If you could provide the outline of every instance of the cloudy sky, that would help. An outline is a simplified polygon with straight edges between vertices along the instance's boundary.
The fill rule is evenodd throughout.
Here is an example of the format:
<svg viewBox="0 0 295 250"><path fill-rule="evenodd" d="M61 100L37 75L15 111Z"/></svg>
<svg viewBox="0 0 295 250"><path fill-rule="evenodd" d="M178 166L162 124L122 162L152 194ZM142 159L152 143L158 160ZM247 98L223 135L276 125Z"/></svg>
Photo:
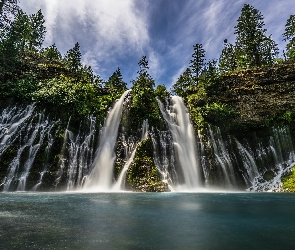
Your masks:
<svg viewBox="0 0 295 250"><path fill-rule="evenodd" d="M55 44L64 55L78 41L83 55L83 63L91 65L96 73L100 75L106 80L119 66L125 80L130 87L130 80L136 78L140 58L145 54L148 58L151 76L155 79L156 84L165 84L168 88L174 83L182 72L189 66L194 44L199 43L203 44L208 59L218 59L223 47L223 40L227 39L233 44L235 40L234 29L242 7L246 3L250 4L260 11L264 15L268 35L272 34L272 38L278 43L281 53L286 44L282 41L282 35L286 21L291 14L295 14L295 4L293 0L164 0L25 0L20 0L20 7L29 14L34 13L41 9L45 17L47 30L45 46Z"/></svg>

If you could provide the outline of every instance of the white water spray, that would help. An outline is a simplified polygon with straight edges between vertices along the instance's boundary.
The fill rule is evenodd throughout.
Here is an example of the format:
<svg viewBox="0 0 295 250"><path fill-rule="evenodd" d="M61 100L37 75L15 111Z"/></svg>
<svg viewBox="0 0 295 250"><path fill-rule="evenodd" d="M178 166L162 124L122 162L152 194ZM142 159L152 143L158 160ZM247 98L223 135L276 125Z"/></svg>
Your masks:
<svg viewBox="0 0 295 250"><path fill-rule="evenodd" d="M139 146L140 142L146 139L147 139L148 135L148 120L144 120L143 123L142 130L142 134L141 139L132 152L131 155L124 165L116 183L113 188L114 191L117 191L124 190L125 186L126 177L126 173L134 158L136 153L137 147Z"/></svg>
<svg viewBox="0 0 295 250"><path fill-rule="evenodd" d="M111 189L113 180L113 170L114 166L115 156L114 148L117 140L118 130L122 114L123 105L125 98L131 90L127 90L115 104L113 108L107 116L105 124L100 134L99 145L96 156L94 162L94 166L90 174L86 180L84 186L84 190L99 191L108 191Z"/></svg>
<svg viewBox="0 0 295 250"><path fill-rule="evenodd" d="M179 162L183 176L184 182L182 186L178 185L177 189L194 190L200 188L201 184L200 183L199 168L194 129L191 123L189 118L189 114L183 102L182 98L175 96L171 97L172 105L169 109L165 110L164 105L158 100L159 107L164 118L168 124L170 130L172 134L173 140L176 156Z"/></svg>

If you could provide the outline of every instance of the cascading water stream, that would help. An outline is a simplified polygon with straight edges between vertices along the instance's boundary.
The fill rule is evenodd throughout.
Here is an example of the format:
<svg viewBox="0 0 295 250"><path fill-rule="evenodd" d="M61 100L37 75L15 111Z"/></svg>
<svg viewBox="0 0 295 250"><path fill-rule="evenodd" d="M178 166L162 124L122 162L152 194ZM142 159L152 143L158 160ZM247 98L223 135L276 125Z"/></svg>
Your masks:
<svg viewBox="0 0 295 250"><path fill-rule="evenodd" d="M90 124L89 131L85 137L80 131L76 138L71 131L68 131L68 139L69 163L67 173L67 191L73 190L76 188L82 188L83 180L84 174L85 176L85 171L91 163L89 161L93 160L92 157L92 145L94 140L96 120L93 116L90 116L89 119Z"/></svg>
<svg viewBox="0 0 295 250"><path fill-rule="evenodd" d="M21 109L17 107L16 106L11 108L9 107L3 110L2 114L0 116L0 156L7 148L11 144L17 139L21 131L25 128L24 124L27 119L32 115L34 109L34 105L30 105L25 108L26 109Z"/></svg>
<svg viewBox="0 0 295 250"><path fill-rule="evenodd" d="M137 147L139 146L140 142L146 139L147 139L148 135L148 121L146 120L143 121L142 130L142 134L141 139L140 141L133 150L129 158L124 165L120 174L117 181L112 189L115 191L117 191L124 190L125 186L126 177L126 173L129 167L133 161L134 157L136 153Z"/></svg>
<svg viewBox="0 0 295 250"><path fill-rule="evenodd" d="M16 151L16 155L9 164L6 175L3 182L3 191L8 191L17 184L17 191L25 191L26 189L27 180L34 162L37 153L45 138L50 132L54 125L54 123L50 123L46 117L45 119L43 113L33 114L33 106L29 106L24 110L20 109L18 113L16 107L5 113L10 115L6 116L1 115L1 120L3 121L5 117L9 117L12 121L7 120L7 124L9 128L6 136L2 141L2 148L8 148L17 138L19 141L19 146ZM2 121L1 124L3 126Z"/></svg>
<svg viewBox="0 0 295 250"><path fill-rule="evenodd" d="M131 90L127 90L115 104L114 106L107 116L105 124L100 133L99 145L94 162L92 170L85 182L83 189L85 190L100 191L107 191L111 190L113 179L113 170L115 158L115 154L114 149L116 143L120 121L122 115L123 105L125 98Z"/></svg>
<svg viewBox="0 0 295 250"><path fill-rule="evenodd" d="M267 160L271 159L271 164L268 168L264 168L254 179L251 186L246 191L271 191L276 190L280 191L283 176L288 173L295 164L295 156L294 147L292 142L290 130L286 127L280 127L278 128L273 128L272 134L267 145L263 147L261 143L256 150L257 157L257 161L263 163L263 166L270 165L270 164L267 164ZM263 175L270 171L275 175L269 180L264 180Z"/></svg>
<svg viewBox="0 0 295 250"><path fill-rule="evenodd" d="M222 170L224 178L224 183L226 188L230 188L231 189L235 187L236 185L236 181L235 172L233 166L234 164L229 151L226 147L225 143L221 135L221 133L218 127L216 127L216 131L212 131L214 130L209 126L208 128L210 136L210 140L212 144L213 148L214 158L216 164L220 166Z"/></svg>
<svg viewBox="0 0 295 250"><path fill-rule="evenodd" d="M244 178L246 182L248 185L252 185L254 180L259 174L259 173L253 154L252 154L239 142L235 139L236 144L239 151L242 159L242 163L247 175L245 176L244 174Z"/></svg>
<svg viewBox="0 0 295 250"><path fill-rule="evenodd" d="M19 180L19 182L17 190L20 191L25 191L26 187L27 178L28 178L31 168L35 159L35 157L47 133L50 132L54 124L49 124L47 119L44 120L41 114L39 114L39 120L37 124L34 126L36 127L32 134L30 139L29 140L27 145L29 148L28 156L27 160L24 164L24 169ZM34 140L36 139L37 135L39 136L39 140L34 145Z"/></svg>
<svg viewBox="0 0 295 250"><path fill-rule="evenodd" d="M175 161L174 148L173 144L172 135L170 131L165 131L153 130L150 134L152 140L153 146L153 154L154 162L160 173L162 178L162 182L167 183L169 190L173 190L173 186L180 182L178 180L178 175L176 170Z"/></svg>
<svg viewBox="0 0 295 250"><path fill-rule="evenodd" d="M172 105L169 109L165 110L164 106L158 99L158 104L162 114L167 123L172 134L175 151L177 160L179 163L183 176L183 184L176 187L176 189L195 190L201 187L200 175L200 171L198 161L198 153L197 155L195 136L194 129L191 123L189 118L189 114L181 98L174 95L171 99Z"/></svg>

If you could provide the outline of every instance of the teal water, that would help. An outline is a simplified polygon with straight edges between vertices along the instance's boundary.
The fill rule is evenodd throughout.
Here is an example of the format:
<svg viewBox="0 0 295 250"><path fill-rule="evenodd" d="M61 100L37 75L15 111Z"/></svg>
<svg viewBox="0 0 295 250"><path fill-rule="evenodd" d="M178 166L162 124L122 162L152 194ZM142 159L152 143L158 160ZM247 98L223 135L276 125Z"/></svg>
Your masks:
<svg viewBox="0 0 295 250"><path fill-rule="evenodd" d="M295 249L295 195L290 194L258 193L164 193L159 194L151 193L112 193L108 194L98 193L87 194L83 193L1 193L0 198L0 249L144 249Z"/></svg>

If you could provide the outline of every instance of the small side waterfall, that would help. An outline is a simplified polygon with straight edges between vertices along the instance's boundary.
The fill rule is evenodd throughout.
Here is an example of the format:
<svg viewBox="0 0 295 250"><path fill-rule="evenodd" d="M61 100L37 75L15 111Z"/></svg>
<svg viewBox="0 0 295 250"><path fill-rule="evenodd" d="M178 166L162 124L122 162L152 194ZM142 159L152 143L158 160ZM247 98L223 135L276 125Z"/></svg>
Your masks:
<svg viewBox="0 0 295 250"><path fill-rule="evenodd" d="M121 118L123 108L123 104L126 97L131 90L127 90L115 104L113 108L108 115L104 126L101 131L99 140L99 144L92 170L85 182L84 186L84 190L103 191L107 191L111 189L113 180L113 168L115 159L115 155L114 148L117 140L118 130Z"/></svg>
<svg viewBox="0 0 295 250"><path fill-rule="evenodd" d="M142 141L148 138L148 128L149 128L147 119L143 121L142 129L142 133L140 142L139 141L133 150L129 158L124 165L119 176L117 181L112 189L115 191L117 191L124 190L125 186L126 173L129 167L132 163L135 155L136 153L137 148L139 145L141 141Z"/></svg>
<svg viewBox="0 0 295 250"><path fill-rule="evenodd" d="M76 136L70 131L68 131L69 164L67 172L67 189L68 191L76 189L81 189L83 184L83 178L86 174L88 167L93 159L93 145L94 137L96 130L95 131L96 119L92 116L90 116L89 119L90 122L88 135L87 133L85 137L80 133Z"/></svg>
<svg viewBox="0 0 295 250"><path fill-rule="evenodd" d="M51 135L53 134L48 133L48 143L45 149L45 160L43 164L43 168L39 174L40 174L40 177L37 183L32 189L33 191L37 191L40 185L41 187L43 179L43 178L45 174L49 169L50 168L49 161L49 155L50 155L54 140L54 136ZM58 133L58 130L57 131ZM55 135L56 137L56 134Z"/></svg>
<svg viewBox="0 0 295 250"><path fill-rule="evenodd" d="M3 191L8 191L11 189L15 189L18 191L25 191L27 188L27 182L34 162L37 154L41 146L44 145L45 138L49 141L50 134L56 123L54 122L49 122L48 118L42 113L33 112L35 106L31 105L25 109L14 107L9 107L3 111L0 117L1 134L0 137L1 141L0 148L0 157L10 146L17 147L15 150L15 156L11 161L7 169L7 173L3 181Z"/></svg>
<svg viewBox="0 0 295 250"><path fill-rule="evenodd" d="M174 150L172 136L170 132L171 131L153 131L151 134L152 144L153 142L154 153L153 151L154 156L153 156L155 164L161 174L163 182L168 184L169 189L173 191L173 186L177 185L177 183L179 183L178 179L178 175L176 170Z"/></svg>
<svg viewBox="0 0 295 250"><path fill-rule="evenodd" d="M175 151L176 155L176 159L179 163L183 177L183 183L178 183L176 189L191 190L197 189L201 187L200 175L200 171L198 161L198 155L196 147L196 143L194 129L191 123L189 118L189 114L181 98L174 95L171 99L172 105L166 110L163 104L158 100L159 107L163 116L167 123L172 134Z"/></svg>
<svg viewBox="0 0 295 250"><path fill-rule="evenodd" d="M249 188L246 190L251 191L265 191L280 190L282 177L291 170L291 169L295 164L295 153L293 144L291 139L291 135L290 131L288 127L279 127L277 128L273 128L272 135L269 139L270 140L263 145L262 142L256 149L257 160L257 164L262 166L259 172L255 177Z"/></svg>
<svg viewBox="0 0 295 250"><path fill-rule="evenodd" d="M25 191L26 189L27 178L28 178L31 168L35 159L37 153L44 140L45 136L49 134L54 124L49 124L48 119L44 119L40 113L38 122L35 126L36 129L34 130L29 138L28 142L26 143L25 147L28 147L28 156L26 161L24 164L24 168L19 179L19 182L17 190L20 191ZM38 138L36 138L38 134L39 138L35 143L34 141Z"/></svg>
<svg viewBox="0 0 295 250"><path fill-rule="evenodd" d="M201 162L204 174L206 187L223 188L227 190L236 190L263 191L280 190L281 179L290 169L294 165L295 159L295 154L290 131L287 126L274 128L270 131L266 132L261 138L253 134L253 138L244 139L239 142L235 137L228 135L223 135L218 127L208 126L199 134L200 142L200 150Z"/></svg>
<svg viewBox="0 0 295 250"><path fill-rule="evenodd" d="M228 150L222 137L219 128L216 128L214 132L210 125L208 128L210 136L210 141L212 145L213 149L214 159L216 165L221 168L224 181L225 187L229 189L233 189L236 185L236 177L235 175L233 159L231 157L230 151Z"/></svg>
<svg viewBox="0 0 295 250"><path fill-rule="evenodd" d="M18 139L21 131L25 129L24 123L32 114L34 110L34 105L29 105L24 109L16 107L16 106L11 108L9 107L3 110L2 114L0 116L0 156L9 146L11 144L17 139Z"/></svg>

